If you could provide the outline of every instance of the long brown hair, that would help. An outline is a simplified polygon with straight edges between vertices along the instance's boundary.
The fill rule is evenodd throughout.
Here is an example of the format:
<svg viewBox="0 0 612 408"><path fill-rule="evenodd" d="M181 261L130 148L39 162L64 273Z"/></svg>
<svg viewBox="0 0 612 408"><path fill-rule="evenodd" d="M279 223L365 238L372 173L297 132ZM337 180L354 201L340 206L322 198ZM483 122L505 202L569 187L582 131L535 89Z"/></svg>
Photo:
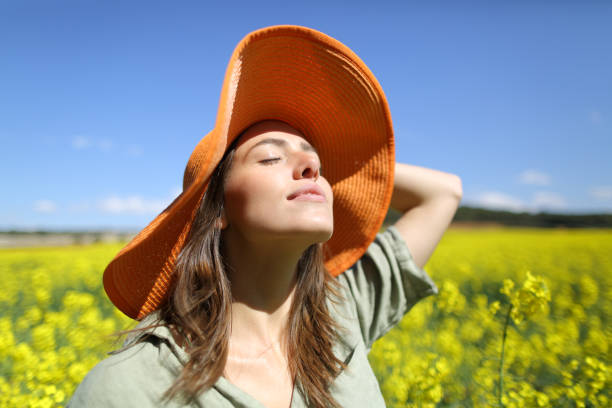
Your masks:
<svg viewBox="0 0 612 408"><path fill-rule="evenodd" d="M236 143L234 143L214 171L205 194L200 204L187 240L175 263L175 277L166 301L160 308L160 318L163 323L174 328L184 336L190 358L164 396L169 399L179 395L191 399L211 387L223 373L228 355L231 314L231 284L226 273L226 266L223 259L220 219L224 203L224 181L232 163ZM327 297L336 303L342 300L339 284L327 271L324 265L323 246L319 243L307 248L298 262L296 288L286 327L285 344L290 372L300 387L310 406L319 407L339 407L330 392L330 387L336 377L346 366L332 351L333 344L341 339L340 332L343 328L338 325L330 315L326 302Z"/></svg>

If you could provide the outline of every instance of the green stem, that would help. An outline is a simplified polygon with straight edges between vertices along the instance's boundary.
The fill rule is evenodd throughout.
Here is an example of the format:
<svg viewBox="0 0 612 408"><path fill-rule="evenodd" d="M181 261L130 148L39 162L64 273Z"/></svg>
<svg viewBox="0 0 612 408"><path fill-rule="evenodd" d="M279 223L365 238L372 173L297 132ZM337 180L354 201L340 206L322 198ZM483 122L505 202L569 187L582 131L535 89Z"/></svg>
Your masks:
<svg viewBox="0 0 612 408"><path fill-rule="evenodd" d="M502 401L503 389L503 369L505 349L505 345L507 334L507 330L510 320L510 316L512 308L512 304L510 304L506 316L503 333L501 352L500 366L499 371L499 394L498 401L501 408L504 406Z"/></svg>

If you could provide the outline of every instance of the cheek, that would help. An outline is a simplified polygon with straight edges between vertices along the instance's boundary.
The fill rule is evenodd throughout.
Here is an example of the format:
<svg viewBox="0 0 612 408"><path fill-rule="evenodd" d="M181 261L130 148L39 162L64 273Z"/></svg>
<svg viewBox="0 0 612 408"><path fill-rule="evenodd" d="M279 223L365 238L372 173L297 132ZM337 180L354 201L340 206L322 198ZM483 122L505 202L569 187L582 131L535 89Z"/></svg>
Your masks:
<svg viewBox="0 0 612 408"><path fill-rule="evenodd" d="M331 207L332 205L333 207L333 202L334 196L332 188L328 181L325 179L323 184L322 186L325 192L327 197Z"/></svg>
<svg viewBox="0 0 612 408"><path fill-rule="evenodd" d="M255 221L259 218L264 218L270 213L274 213L274 208L283 197L283 192L282 187L277 180L269 176L258 176L254 174L243 174L238 177L228 179L225 188L225 203L226 213L230 221L241 219L253 219L250 221Z"/></svg>

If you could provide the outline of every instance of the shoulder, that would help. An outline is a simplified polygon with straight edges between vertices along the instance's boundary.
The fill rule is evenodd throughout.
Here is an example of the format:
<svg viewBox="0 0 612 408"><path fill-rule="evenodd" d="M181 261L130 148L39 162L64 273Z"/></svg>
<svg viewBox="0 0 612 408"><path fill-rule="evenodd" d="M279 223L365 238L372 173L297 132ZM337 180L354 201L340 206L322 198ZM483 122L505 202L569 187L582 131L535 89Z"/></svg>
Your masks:
<svg viewBox="0 0 612 408"><path fill-rule="evenodd" d="M377 234L374 240L356 263L336 278L343 286L350 289L355 295L358 290L367 296L373 296L377 290L396 287L398 284L414 296L421 298L438 292L437 287L425 270L417 265L404 239L394 226L389 226L385 231Z"/></svg>
<svg viewBox="0 0 612 408"><path fill-rule="evenodd" d="M361 259L370 258L377 263L391 263L404 262L413 258L406 243L398 231L394 226L390 226L383 231L377 234L374 239L365 252Z"/></svg>
<svg viewBox="0 0 612 408"><path fill-rule="evenodd" d="M163 344L163 340L155 338L150 341L144 341L125 348L108 357L97 364L86 376L77 388L67 407L128 407L133 406L137 407L160 406L163 393L171 386L176 374L176 360Z"/></svg>
<svg viewBox="0 0 612 408"><path fill-rule="evenodd" d="M353 265L334 278L338 283L345 298L355 295L354 290L357 283L364 283L366 280L370 282L380 279L380 273L395 267L411 257L410 253L405 243L395 228L392 226L378 233L362 255ZM347 302L343 302L340 306L348 307Z"/></svg>
<svg viewBox="0 0 612 408"><path fill-rule="evenodd" d="M392 226L377 235L366 251L356 263L336 278L345 296L345 301L337 311L335 317L353 328L353 332L359 332L367 348L400 321L416 302L425 297L437 293L437 287L426 272L416 264L405 242L397 230Z"/></svg>
<svg viewBox="0 0 612 408"><path fill-rule="evenodd" d="M357 287L362 286L362 288L375 286L384 278L391 275L401 269L408 269L404 266L412 261L412 257L406 244L397 230L392 225L382 232L379 232L360 258L350 267L335 278L346 291L354 291Z"/></svg>

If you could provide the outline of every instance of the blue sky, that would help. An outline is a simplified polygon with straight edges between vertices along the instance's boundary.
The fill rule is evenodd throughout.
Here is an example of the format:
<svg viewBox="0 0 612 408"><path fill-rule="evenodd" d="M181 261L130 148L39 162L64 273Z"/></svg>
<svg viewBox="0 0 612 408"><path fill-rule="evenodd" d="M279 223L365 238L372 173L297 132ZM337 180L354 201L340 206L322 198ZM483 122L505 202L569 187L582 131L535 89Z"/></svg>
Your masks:
<svg viewBox="0 0 612 408"><path fill-rule="evenodd" d="M375 74L387 96L394 125L398 161L458 174L462 179L464 194L462 204L514 210L580 213L612 211L612 2L517 1L459 2L358 1L258 2L150 1L54 1L0 0L0 123L2 190L0 205L0 229L15 228L111 228L134 229L144 227L180 193L184 167L194 146L213 127L225 68L235 44L249 32L268 25L293 24L311 27L334 37L356 52Z"/></svg>

